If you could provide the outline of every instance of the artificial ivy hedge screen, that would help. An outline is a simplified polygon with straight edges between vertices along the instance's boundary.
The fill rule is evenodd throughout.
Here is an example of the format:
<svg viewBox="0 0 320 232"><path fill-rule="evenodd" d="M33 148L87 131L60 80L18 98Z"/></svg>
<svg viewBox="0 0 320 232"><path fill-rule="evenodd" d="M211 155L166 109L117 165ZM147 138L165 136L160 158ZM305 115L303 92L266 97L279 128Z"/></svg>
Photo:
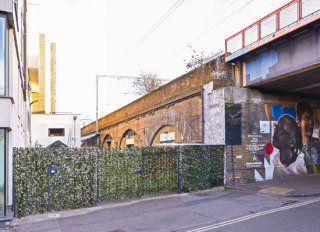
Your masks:
<svg viewBox="0 0 320 232"><path fill-rule="evenodd" d="M153 147L145 147L126 149L76 149L62 148L58 149L52 148L24 148L14 149L14 174L16 209L18 217L46 212L52 210L56 211L60 210L94 206L99 202L140 197L146 195L180 192L188 192L206 189L223 184L224 158L224 146L205 146L189 145L187 146Z"/></svg>

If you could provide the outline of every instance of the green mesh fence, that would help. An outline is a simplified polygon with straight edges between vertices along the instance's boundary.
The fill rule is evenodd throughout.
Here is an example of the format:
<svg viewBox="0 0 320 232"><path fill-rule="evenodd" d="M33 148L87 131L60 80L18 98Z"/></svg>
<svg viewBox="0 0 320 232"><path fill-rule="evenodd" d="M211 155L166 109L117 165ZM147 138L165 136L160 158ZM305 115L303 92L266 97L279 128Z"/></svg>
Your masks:
<svg viewBox="0 0 320 232"><path fill-rule="evenodd" d="M23 216L33 214L38 214L42 213L47 212L47 201L48 197L47 186L48 155L48 149L35 149L14 149L14 176L16 197L16 208L19 216Z"/></svg>
<svg viewBox="0 0 320 232"><path fill-rule="evenodd" d="M16 204L16 210L19 217L46 212L93 206L100 202L140 197L144 195L184 192L188 192L206 189L223 184L224 156L224 146L173 146L171 147L148 147L124 149L72 149L66 148L54 149L36 148L14 149L14 156L13 160Z"/></svg>
<svg viewBox="0 0 320 232"><path fill-rule="evenodd" d="M178 185L177 180L178 176L177 165L177 155L175 147L147 147L142 149L143 174L143 193L146 195L165 193L176 192L178 191Z"/></svg>
<svg viewBox="0 0 320 232"><path fill-rule="evenodd" d="M141 195L141 176L138 172L141 168L142 165L141 160L141 148L135 148L133 149L124 149L98 150L98 184L97 182L98 189L98 193L97 200L100 201L118 200L128 198L132 198L137 197Z"/></svg>
<svg viewBox="0 0 320 232"><path fill-rule="evenodd" d="M96 161L96 153L94 150L68 149L53 149L51 153L51 162L52 168L55 173L49 175L50 187L50 209L54 209L55 211L65 209L72 209L82 207L86 207L95 205L96 197L95 190L96 192L96 167L95 169Z"/></svg>
<svg viewBox="0 0 320 232"><path fill-rule="evenodd" d="M180 150L181 154L181 174L182 178L181 183L182 187L182 191L190 192L207 189L216 186L223 185L224 175L224 146L181 146Z"/></svg>

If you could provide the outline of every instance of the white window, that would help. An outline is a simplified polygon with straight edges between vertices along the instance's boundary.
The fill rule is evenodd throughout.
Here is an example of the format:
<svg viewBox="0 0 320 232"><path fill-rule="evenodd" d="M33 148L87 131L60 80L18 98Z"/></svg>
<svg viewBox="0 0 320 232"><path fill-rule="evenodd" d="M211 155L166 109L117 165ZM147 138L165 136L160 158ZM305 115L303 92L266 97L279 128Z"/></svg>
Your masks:
<svg viewBox="0 0 320 232"><path fill-rule="evenodd" d="M48 136L50 137L61 136L65 136L65 129L63 128L49 128L48 131Z"/></svg>
<svg viewBox="0 0 320 232"><path fill-rule="evenodd" d="M6 26L7 28L6 22L6 18L0 15L0 96L5 96L6 94Z"/></svg>

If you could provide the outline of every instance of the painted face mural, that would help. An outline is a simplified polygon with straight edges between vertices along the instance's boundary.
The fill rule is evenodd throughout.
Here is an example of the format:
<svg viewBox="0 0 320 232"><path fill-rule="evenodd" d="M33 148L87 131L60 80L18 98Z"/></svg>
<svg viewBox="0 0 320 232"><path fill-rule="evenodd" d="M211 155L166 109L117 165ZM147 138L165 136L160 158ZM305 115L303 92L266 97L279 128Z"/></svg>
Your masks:
<svg viewBox="0 0 320 232"><path fill-rule="evenodd" d="M289 175L301 175L307 173L303 160L302 145L302 138L301 131L297 123L293 117L289 115L283 115L279 119L274 132L273 139L273 143L274 147L278 149L278 152L274 155L273 159L274 169L274 175L282 175L280 176Z"/></svg>
<svg viewBox="0 0 320 232"><path fill-rule="evenodd" d="M320 145L319 138L313 137L314 131L314 112L310 105L306 101L302 101L297 103L296 107L297 121L302 133L303 151L304 155L304 159L308 174L319 173L320 169L319 167L320 163Z"/></svg>
<svg viewBox="0 0 320 232"><path fill-rule="evenodd" d="M279 107L275 107L273 111L273 116L278 119L272 138L273 142L272 143L276 149L271 156L270 159L274 168L273 176L301 175L313 173L318 173L320 170L319 166L320 162L320 144L318 134L314 137L314 111L306 101L301 101L296 104L295 110L295 115L293 115L293 109L286 108L286 112L279 110Z"/></svg>

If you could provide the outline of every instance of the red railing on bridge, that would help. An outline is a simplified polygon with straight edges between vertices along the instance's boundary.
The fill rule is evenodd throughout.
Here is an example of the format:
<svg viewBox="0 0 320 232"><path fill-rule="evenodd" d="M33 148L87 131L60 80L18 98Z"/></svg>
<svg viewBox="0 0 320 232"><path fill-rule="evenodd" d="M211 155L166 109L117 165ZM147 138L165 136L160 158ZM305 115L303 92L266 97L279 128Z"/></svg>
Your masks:
<svg viewBox="0 0 320 232"><path fill-rule="evenodd" d="M259 41L264 38L277 32L307 17L312 15L320 10L320 0L293 0L256 22L225 40L225 53L226 57L250 45Z"/></svg>

